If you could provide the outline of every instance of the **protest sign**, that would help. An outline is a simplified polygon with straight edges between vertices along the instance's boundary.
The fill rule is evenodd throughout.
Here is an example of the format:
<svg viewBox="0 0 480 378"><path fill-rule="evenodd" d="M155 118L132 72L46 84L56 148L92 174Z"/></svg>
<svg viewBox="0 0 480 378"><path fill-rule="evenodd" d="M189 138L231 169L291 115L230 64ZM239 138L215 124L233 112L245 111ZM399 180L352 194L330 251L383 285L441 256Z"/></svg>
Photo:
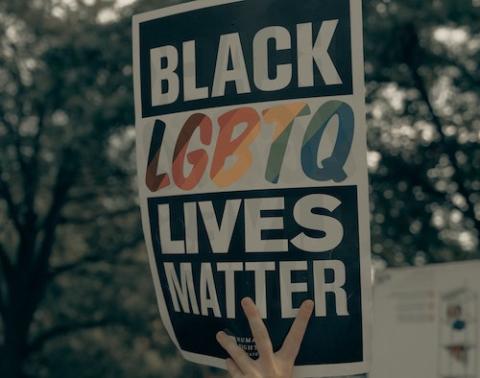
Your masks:
<svg viewBox="0 0 480 378"><path fill-rule="evenodd" d="M275 349L280 346L303 300L310 298L315 301L315 309L296 362L295 375L300 376L345 375L366 371L368 357L369 263L369 218L364 100L361 0L290 0L234 1L205 0L178 5L135 16L133 22L133 45L138 177L143 227L162 319L169 335L187 360L224 368L225 353L215 339L217 331L226 330L235 335L238 344L254 358L257 352L239 302L246 295L254 299L269 330Z"/></svg>
<svg viewBox="0 0 480 378"><path fill-rule="evenodd" d="M374 309L373 352L371 378L431 378L448 377L453 378L480 377L480 261L469 261L456 263L434 264L422 267L398 268L388 269L378 274L375 280L373 300Z"/></svg>

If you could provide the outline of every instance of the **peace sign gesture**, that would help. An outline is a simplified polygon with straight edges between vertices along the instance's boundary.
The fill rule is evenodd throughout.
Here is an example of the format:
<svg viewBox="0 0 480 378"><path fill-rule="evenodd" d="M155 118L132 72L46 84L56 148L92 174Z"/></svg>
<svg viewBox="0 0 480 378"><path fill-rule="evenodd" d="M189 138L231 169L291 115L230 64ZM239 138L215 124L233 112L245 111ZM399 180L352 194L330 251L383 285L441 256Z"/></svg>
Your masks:
<svg viewBox="0 0 480 378"><path fill-rule="evenodd" d="M258 310L251 298L244 298L241 302L244 311L247 317L257 349L260 357L256 360L251 359L245 351L238 346L234 338L222 332L217 332L217 340L221 345L229 354L231 358L227 359L227 367L229 372L233 378L291 378L292 376L294 363L299 351L302 340L309 320L313 310L314 305L313 301L309 300L305 301L301 306L294 322L282 346L279 351L274 352L268 332Z"/></svg>

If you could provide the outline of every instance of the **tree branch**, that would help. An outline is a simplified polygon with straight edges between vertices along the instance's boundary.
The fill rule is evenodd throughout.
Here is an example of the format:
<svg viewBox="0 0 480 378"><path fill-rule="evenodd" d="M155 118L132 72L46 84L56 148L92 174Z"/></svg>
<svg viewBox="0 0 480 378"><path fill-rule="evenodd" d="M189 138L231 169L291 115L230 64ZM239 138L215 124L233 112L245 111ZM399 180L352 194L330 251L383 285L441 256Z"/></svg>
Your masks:
<svg viewBox="0 0 480 378"><path fill-rule="evenodd" d="M13 271L13 266L11 261L9 257L8 256L7 252L4 247L0 243L0 265L4 274L8 281L10 278Z"/></svg>
<svg viewBox="0 0 480 378"><path fill-rule="evenodd" d="M25 224L25 229L36 230L36 225L37 215L35 209L35 199L37 191L39 176L39 158L41 147L40 141L44 128L45 109L44 104L37 106L38 128L33 140L33 154L26 165L25 170L24 192L26 209Z"/></svg>
<svg viewBox="0 0 480 378"><path fill-rule="evenodd" d="M461 170L456 158L454 149L450 148L450 144L443 130L443 122L434 108L429 95L424 79L419 73L419 69L421 54L421 47L418 41L418 37L415 29L407 29L407 35L410 34L409 43L408 49L405 55L406 61L415 84L421 95L422 99L426 104L432 119L434 126L440 137L440 145L443 146L443 152L447 155L454 170L454 174L452 178L457 185L459 193L465 198L467 206L465 213L474 223L476 229L480 236L480 219L477 219L475 212L475 205L472 201L470 195L472 194L464 184L459 175Z"/></svg>
<svg viewBox="0 0 480 378"><path fill-rule="evenodd" d="M30 354L41 349L45 343L55 338L68 335L69 334L86 330L96 328L112 325L118 326L120 325L127 326L127 321L117 318L112 317L102 318L102 319L79 322L74 322L57 326L50 329L36 336L30 343L28 347L28 353Z"/></svg>
<svg viewBox="0 0 480 378"><path fill-rule="evenodd" d="M449 143L443 131L443 123L437 114L430 100L423 80L417 70L412 73L417 84L416 84L421 94L423 100L427 106L431 115L435 127L440 136L442 145L444 146L443 151L448 157L451 164L454 170L453 180L457 185L458 191L465 199L467 206L465 212L474 223L476 229L480 236L480 220L476 217L474 204L471 199L471 194L472 194L464 184L459 175L461 169L457 161L454 150L448 147Z"/></svg>
<svg viewBox="0 0 480 378"><path fill-rule="evenodd" d="M21 232L23 227L20 221L19 210L13 199L8 183L2 178L2 170L0 166L0 195L4 200L6 202L9 216L18 232Z"/></svg>
<svg viewBox="0 0 480 378"><path fill-rule="evenodd" d="M2 244L0 244L0 266L1 270L4 274L3 275L5 280L5 284L7 287L7 291L10 286L13 272L13 268L12 263L7 253ZM6 304L3 293L3 283L0 274L0 315L5 319Z"/></svg>
<svg viewBox="0 0 480 378"><path fill-rule="evenodd" d="M105 213L96 214L89 217L75 217L65 216L61 218L61 223L65 224L69 224L80 225L89 224L98 220L102 218L109 218L109 219L120 216L125 215L131 214L139 211L139 207L136 205L127 208L109 212Z"/></svg>
<svg viewBox="0 0 480 378"><path fill-rule="evenodd" d="M52 193L52 202L43 224L43 230L44 236L35 260L35 265L40 269L40 267L48 263L48 259L51 253L54 241L54 236L56 228L60 221L60 213L67 200L67 194L73 184L75 178L76 166L75 158L71 150L65 150L61 158L61 163L56 176L54 187Z"/></svg>
<svg viewBox="0 0 480 378"><path fill-rule="evenodd" d="M26 166L26 162L22 153L21 148L21 141L20 136L17 130L15 130L15 125L8 121L4 113L3 109L1 109L0 114L0 120L5 126L9 134L12 136L14 144L18 162L19 162L22 173L22 179L25 180L25 174L27 169ZM21 82L19 85L21 86Z"/></svg>
<svg viewBox="0 0 480 378"><path fill-rule="evenodd" d="M106 261L109 259L113 259L117 257L124 252L133 248L137 246L143 240L143 236L144 235L140 234L131 240L122 244L122 245L110 251L96 252L98 253L86 255L82 257L75 261L54 267L51 268L49 275L49 279L53 279L60 275L71 271L77 269L84 267L86 265Z"/></svg>
<svg viewBox="0 0 480 378"><path fill-rule="evenodd" d="M29 257L20 254L18 264L20 266L27 267L28 271L28 284L29 300L28 307L25 311L26 315L32 317L35 310L43 297L44 292L48 283L48 274L50 257L54 246L56 229L59 223L61 211L67 200L67 194L74 182L78 163L71 149L65 149L60 159L61 163L57 173L54 186L52 192L52 201L43 225L43 238L37 249L33 251L33 256Z"/></svg>
<svg viewBox="0 0 480 378"><path fill-rule="evenodd" d="M73 189L68 196L68 201L71 202L82 203L86 201L89 201L103 197L110 197L120 196L124 197L130 195L136 195L136 191L133 190L127 187L125 187L118 190L112 190L112 188L105 188L101 193L101 197L97 191L81 191L74 193Z"/></svg>
<svg viewBox="0 0 480 378"><path fill-rule="evenodd" d="M5 328L6 318L6 305L4 301L2 293L0 291L0 317L3 321L4 326Z"/></svg>
<svg viewBox="0 0 480 378"><path fill-rule="evenodd" d="M472 84L476 87L480 87L480 77L476 77L465 65L464 63L460 62L449 55L448 52L444 52L442 56L434 55L435 58L445 65L449 65L458 69L465 78Z"/></svg>

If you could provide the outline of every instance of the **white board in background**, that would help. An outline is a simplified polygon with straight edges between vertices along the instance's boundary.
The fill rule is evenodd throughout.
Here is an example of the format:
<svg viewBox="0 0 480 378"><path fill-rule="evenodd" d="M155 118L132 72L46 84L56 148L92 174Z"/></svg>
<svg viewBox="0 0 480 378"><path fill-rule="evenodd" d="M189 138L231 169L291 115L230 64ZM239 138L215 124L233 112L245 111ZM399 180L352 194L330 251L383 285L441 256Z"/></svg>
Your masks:
<svg viewBox="0 0 480 378"><path fill-rule="evenodd" d="M377 275L374 287L373 302L374 308L372 366L370 378L473 378L480 377L480 354L479 343L480 337L479 308L480 286L480 261L470 261L461 263L435 264L424 267L389 269Z"/></svg>

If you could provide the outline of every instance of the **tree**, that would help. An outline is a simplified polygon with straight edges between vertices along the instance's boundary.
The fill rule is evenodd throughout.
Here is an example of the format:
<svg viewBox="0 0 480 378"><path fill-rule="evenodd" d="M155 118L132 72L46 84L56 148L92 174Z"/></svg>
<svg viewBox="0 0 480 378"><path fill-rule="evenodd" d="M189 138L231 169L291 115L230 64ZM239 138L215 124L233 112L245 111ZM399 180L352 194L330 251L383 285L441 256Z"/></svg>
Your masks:
<svg viewBox="0 0 480 378"><path fill-rule="evenodd" d="M7 378L32 376L145 376L203 375L203 369L181 363L159 320L144 247L136 196L130 33L130 10L119 7L111 0L58 2L53 0L38 2L13 0L0 3L0 27L5 36L0 43L0 237L0 375Z"/></svg>
<svg viewBox="0 0 480 378"><path fill-rule="evenodd" d="M368 119L371 175L372 223L373 255L393 266L457 260L480 257L478 242L480 234L480 209L478 205L480 184L480 149L479 98L478 93L480 77L474 63L479 59L479 26L475 21L480 15L480 7L474 2L465 0L457 1L427 2L410 0L406 1L368 1L365 5L365 25Z"/></svg>
<svg viewBox="0 0 480 378"><path fill-rule="evenodd" d="M0 369L2 377L23 377L26 360L54 337L78 330L110 324L128 324L125 313L114 312L66 316L64 308L57 308L55 323L50 327L46 326L46 319L38 316L52 290L63 286L58 282L62 277L88 263L113 260L119 262L120 253L134 249L142 238L134 197L132 149L132 118L129 53L123 41L130 39L127 20L117 24L101 25L96 22L96 16L110 3L101 1L92 6L78 5L78 9L56 6L54 2L8 1L0 5L0 23L3 37L0 46L0 79L3 89L0 95L0 195L1 240L0 249L0 308L3 336L0 340Z"/></svg>

